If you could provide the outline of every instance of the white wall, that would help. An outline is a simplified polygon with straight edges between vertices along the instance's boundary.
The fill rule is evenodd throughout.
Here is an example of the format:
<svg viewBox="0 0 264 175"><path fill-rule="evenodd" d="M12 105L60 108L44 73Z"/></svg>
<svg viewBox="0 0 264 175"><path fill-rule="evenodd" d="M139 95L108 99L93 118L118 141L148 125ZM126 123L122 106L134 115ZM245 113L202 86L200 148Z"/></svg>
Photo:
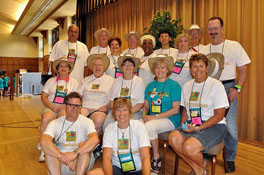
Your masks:
<svg viewBox="0 0 264 175"><path fill-rule="evenodd" d="M38 46L33 39L29 37L13 35L9 34L0 34L0 57L30 57L35 58L39 56L38 50Z"/></svg>

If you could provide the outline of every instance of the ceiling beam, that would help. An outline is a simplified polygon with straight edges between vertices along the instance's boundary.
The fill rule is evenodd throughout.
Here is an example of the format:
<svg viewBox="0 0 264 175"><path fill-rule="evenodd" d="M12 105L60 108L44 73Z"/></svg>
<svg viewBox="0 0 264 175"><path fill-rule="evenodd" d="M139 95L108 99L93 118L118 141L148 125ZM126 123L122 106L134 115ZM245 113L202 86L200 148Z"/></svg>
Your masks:
<svg viewBox="0 0 264 175"><path fill-rule="evenodd" d="M11 25L15 25L17 21L14 19L15 18L5 13L0 12L0 21L7 23Z"/></svg>

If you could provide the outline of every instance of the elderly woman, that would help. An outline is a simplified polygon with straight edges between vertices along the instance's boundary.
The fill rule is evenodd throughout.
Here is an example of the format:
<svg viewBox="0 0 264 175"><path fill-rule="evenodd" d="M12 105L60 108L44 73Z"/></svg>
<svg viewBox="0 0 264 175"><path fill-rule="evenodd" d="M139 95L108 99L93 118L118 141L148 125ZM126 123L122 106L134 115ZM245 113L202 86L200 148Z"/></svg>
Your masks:
<svg viewBox="0 0 264 175"><path fill-rule="evenodd" d="M84 79L82 84L78 87L78 91L81 96L83 101L82 103L83 107L80 113L93 120L98 136L100 136L104 121L106 117L109 107L111 89L113 84L114 80L111 76L104 74L104 70L105 72L109 66L110 62L108 57L104 54L93 54L88 57L87 63L89 70L93 72L93 74L89 76Z"/></svg>
<svg viewBox="0 0 264 175"><path fill-rule="evenodd" d="M189 59L191 55L195 53L195 52L190 49L191 45L191 39L188 34L184 33L185 34L179 34L176 39L175 44L175 45L178 49L178 54L177 52L176 60L174 60L174 68L173 73L170 77L170 78L179 83L182 88L184 84L185 83L193 78L192 77L189 70Z"/></svg>
<svg viewBox="0 0 264 175"><path fill-rule="evenodd" d="M123 74L121 77L115 79L115 80L112 87L112 92L110 98L111 109L113 107L113 103L115 98L122 97L127 98L131 100L132 106L133 119L140 119L142 118L142 114L140 111L144 104L144 90L145 88L143 80L134 73L136 71L140 64L140 62L139 58L134 57L130 54L126 54L126 55L119 57L118 60L117 64ZM107 117L104 124L104 128L110 123L114 122L113 117L112 119L111 113L108 113Z"/></svg>
<svg viewBox="0 0 264 175"><path fill-rule="evenodd" d="M41 114L41 124L40 128L41 134L42 136L48 124L53 120L61 116L65 115L64 107L63 102L64 104L64 98L67 94L71 92L76 91L79 84L77 81L69 76L74 67L74 63L73 62L69 62L66 57L61 57L61 58L55 61L54 62L52 66L54 71L57 75L56 77L52 77L46 82L41 95L41 99L45 107L44 108ZM44 155L43 150L39 158L39 161L44 161ZM39 145L38 147L40 149L41 149Z"/></svg>
<svg viewBox="0 0 264 175"><path fill-rule="evenodd" d="M192 40L192 47L191 49L195 52L201 53L199 52L205 48L205 46L201 44L200 45L200 41L204 33L204 29L199 27L200 26L196 24L192 24L189 29L190 30L185 30L185 32L191 36Z"/></svg>
<svg viewBox="0 0 264 175"><path fill-rule="evenodd" d="M110 62L110 64L107 70L106 69L106 74L112 76L113 78L117 78L123 75L122 74L122 73L118 67L117 62L117 61L120 56L120 51L122 43L121 39L117 37L113 37L108 40L108 44L110 48L111 52L112 53L108 55Z"/></svg>
<svg viewBox="0 0 264 175"><path fill-rule="evenodd" d="M150 58L148 62L151 71L155 76L155 80L147 85L145 92L145 99L143 111L143 119L149 132L150 138L153 154L152 164L152 168L157 174L161 169L161 158L159 153L158 134L161 133L171 131L178 127L180 123L180 111L179 113L181 94L181 88L178 83L168 78L173 70L173 59L171 56L161 55L157 55L156 57Z"/></svg>
<svg viewBox="0 0 264 175"><path fill-rule="evenodd" d="M222 142L225 136L226 128L224 116L225 114L225 108L229 107L227 96L224 87L221 82L213 78L209 77L207 72L208 60L206 56L202 54L196 54L191 56L189 63L191 73L194 79L186 83L183 88L182 95L181 105L184 106L181 121L182 126L179 127L169 135L169 142L175 151L192 169L196 175L202 175L207 174L203 157L203 152L207 151L214 146Z"/></svg>
<svg viewBox="0 0 264 175"><path fill-rule="evenodd" d="M92 171L88 172L88 175L101 175L105 174L122 175L150 175L150 145L148 133L146 128L142 122L138 120L131 119L133 115L131 103L129 99L125 98L117 98L113 103L113 107L112 114L116 121L108 125L105 131L103 139L103 169L96 169Z"/></svg>

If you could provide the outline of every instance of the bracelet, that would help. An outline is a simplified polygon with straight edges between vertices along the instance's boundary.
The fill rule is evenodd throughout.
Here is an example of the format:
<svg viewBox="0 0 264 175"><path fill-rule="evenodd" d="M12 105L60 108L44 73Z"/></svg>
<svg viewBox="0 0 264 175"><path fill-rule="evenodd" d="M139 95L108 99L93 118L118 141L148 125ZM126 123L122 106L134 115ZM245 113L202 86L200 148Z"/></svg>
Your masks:
<svg viewBox="0 0 264 175"><path fill-rule="evenodd" d="M147 112L143 111L143 113L142 111L143 115L147 115Z"/></svg>
<svg viewBox="0 0 264 175"><path fill-rule="evenodd" d="M199 127L197 126L195 127L196 131L196 132L200 132Z"/></svg>
<svg viewBox="0 0 264 175"><path fill-rule="evenodd" d="M238 85L235 85L235 87L239 88L237 89L242 89L242 86Z"/></svg>

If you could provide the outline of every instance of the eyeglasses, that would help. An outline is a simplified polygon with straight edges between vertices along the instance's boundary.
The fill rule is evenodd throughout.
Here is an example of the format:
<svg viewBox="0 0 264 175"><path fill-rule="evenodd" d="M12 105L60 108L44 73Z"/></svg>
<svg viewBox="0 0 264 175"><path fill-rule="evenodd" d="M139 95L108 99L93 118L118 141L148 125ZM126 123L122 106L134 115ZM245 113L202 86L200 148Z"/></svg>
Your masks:
<svg viewBox="0 0 264 175"><path fill-rule="evenodd" d="M81 109L82 107L81 103L80 105L78 104L73 104L65 103L65 104L70 106L70 108L75 109L73 108Z"/></svg>

